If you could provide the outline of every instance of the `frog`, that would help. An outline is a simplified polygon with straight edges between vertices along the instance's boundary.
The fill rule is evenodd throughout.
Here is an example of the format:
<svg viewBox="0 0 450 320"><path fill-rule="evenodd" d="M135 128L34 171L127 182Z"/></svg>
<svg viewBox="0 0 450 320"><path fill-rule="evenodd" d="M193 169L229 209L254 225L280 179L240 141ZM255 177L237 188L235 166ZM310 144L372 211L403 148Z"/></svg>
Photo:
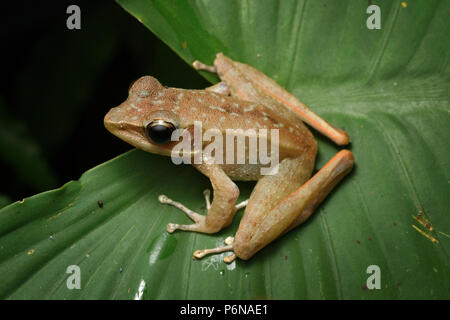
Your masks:
<svg viewBox="0 0 450 320"><path fill-rule="evenodd" d="M104 124L107 130L124 141L141 150L170 157L179 142L172 138L175 132L193 133L195 123L201 122L203 131L213 129L223 134L230 129L253 130L260 138L269 139L267 135L260 134L261 130L275 130L278 136L277 147L279 161L271 174L261 174L262 163L230 163L202 161L191 164L211 181L213 193L212 203L210 190L205 190L206 215L194 211L164 195L158 197L159 202L178 208L192 220L192 224L169 223L166 229L170 234L177 230L210 234L217 233L231 224L238 210L245 208L237 231L234 236L227 237L223 246L196 250L193 254L193 259L200 259L207 255L231 252L223 258L227 264L237 259L248 260L269 244L306 221L327 196L352 169L354 164L354 155L349 149L341 149L319 170L313 175L318 147L310 127L340 146L351 143L347 132L333 125L315 113L306 105L271 78L250 65L233 60L222 53L217 53L212 66L196 60L192 65L197 71L210 72L218 76L219 82L204 89L183 89L164 86L153 76L144 76L136 80L130 87L127 99L118 106L111 109L104 118ZM235 181L257 181L248 199L237 204L240 191ZM200 151L208 147L208 141L201 141ZM194 150L187 157L194 157Z"/></svg>

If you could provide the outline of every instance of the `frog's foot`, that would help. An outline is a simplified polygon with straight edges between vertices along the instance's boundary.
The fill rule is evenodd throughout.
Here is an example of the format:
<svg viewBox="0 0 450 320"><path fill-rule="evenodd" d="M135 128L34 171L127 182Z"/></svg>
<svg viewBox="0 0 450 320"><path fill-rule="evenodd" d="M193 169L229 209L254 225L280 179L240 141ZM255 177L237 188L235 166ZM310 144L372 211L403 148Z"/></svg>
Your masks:
<svg viewBox="0 0 450 320"><path fill-rule="evenodd" d="M235 204L236 211L247 206L249 201L248 199L244 201L243 201L236 205Z"/></svg>
<svg viewBox="0 0 450 320"><path fill-rule="evenodd" d="M230 95L231 93L231 89L227 84L226 82L222 81L218 83L216 83L216 84L206 88L205 90L225 95ZM194 69L207 71L211 73L217 74L217 69L215 66L211 66L204 64L197 60L193 62L193 65Z"/></svg>
<svg viewBox="0 0 450 320"><path fill-rule="evenodd" d="M228 251L233 251L233 244L234 238L232 237L227 237L224 242L225 242L226 246L218 247L210 249L196 250L193 254L194 257L199 259L202 258L207 255L216 253L220 253ZM230 263L236 259L236 255L237 254L233 253L232 254L225 257L224 258L224 262L226 263Z"/></svg>
<svg viewBox="0 0 450 320"><path fill-rule="evenodd" d="M174 206L184 212L189 218L195 222L194 224L186 225L182 225L173 223L169 223L166 228L169 233L173 233L175 230L194 231L201 232L210 233L210 231L207 227L205 223L206 217L191 210L179 202L173 200L164 195L159 195L158 199L162 204L166 204ZM206 208L208 212L211 207L211 200L210 202L211 191L207 189L203 191L205 198ZM243 208L247 205L248 201L249 200L245 200L235 206L236 211Z"/></svg>
<svg viewBox="0 0 450 320"><path fill-rule="evenodd" d="M195 61L194 61L192 65L193 65L194 69L198 70L202 70L207 71L213 73L217 73L217 70L215 66L211 66L204 64L201 62L197 60Z"/></svg>
<svg viewBox="0 0 450 320"><path fill-rule="evenodd" d="M167 225L166 229L169 233L173 233L175 230L196 231L202 232L204 228L205 224L205 216L204 216L193 211L186 207L182 204L171 199L164 195L159 195L158 200L163 204L168 204L174 206L184 212L189 218L195 222L194 224L186 225L182 225L171 223ZM210 206L209 199L207 205L208 211Z"/></svg>

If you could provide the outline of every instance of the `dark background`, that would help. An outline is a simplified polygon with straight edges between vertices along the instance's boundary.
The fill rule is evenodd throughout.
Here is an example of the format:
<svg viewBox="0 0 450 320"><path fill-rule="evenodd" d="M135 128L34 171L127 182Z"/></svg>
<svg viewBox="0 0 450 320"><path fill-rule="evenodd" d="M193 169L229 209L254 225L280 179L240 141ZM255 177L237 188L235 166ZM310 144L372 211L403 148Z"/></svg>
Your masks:
<svg viewBox="0 0 450 320"><path fill-rule="evenodd" d="M153 75L165 85L186 88L202 88L208 85L207 81L140 23L113 1L99 1L21 1L14 4L0 4L1 20L1 36L0 135L0 195L10 201L15 201L43 191L58 187L69 181L78 179L83 172L132 148L106 131L103 125L103 117L111 107L116 106L126 99L129 85L141 75ZM70 4L77 4L81 10L81 30L69 30L66 26L67 15L66 10Z"/></svg>

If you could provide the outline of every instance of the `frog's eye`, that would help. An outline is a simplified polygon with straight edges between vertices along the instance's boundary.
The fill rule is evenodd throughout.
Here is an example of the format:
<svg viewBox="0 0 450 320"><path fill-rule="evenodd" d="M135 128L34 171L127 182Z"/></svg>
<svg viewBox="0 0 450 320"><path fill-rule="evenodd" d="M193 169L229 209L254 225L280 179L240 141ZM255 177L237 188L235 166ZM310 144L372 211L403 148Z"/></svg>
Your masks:
<svg viewBox="0 0 450 320"><path fill-rule="evenodd" d="M173 131L177 128L171 123L164 120L157 120L150 122L146 127L146 133L148 137L149 138L154 142L158 144L163 144L171 140L171 136Z"/></svg>

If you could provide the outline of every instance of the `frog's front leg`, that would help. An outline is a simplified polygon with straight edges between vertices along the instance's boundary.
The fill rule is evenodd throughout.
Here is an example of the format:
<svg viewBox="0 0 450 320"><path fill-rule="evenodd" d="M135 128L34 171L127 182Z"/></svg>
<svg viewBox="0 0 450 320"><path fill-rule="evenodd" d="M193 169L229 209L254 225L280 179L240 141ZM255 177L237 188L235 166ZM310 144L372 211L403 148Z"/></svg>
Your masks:
<svg viewBox="0 0 450 320"><path fill-rule="evenodd" d="M215 233L219 231L230 224L237 210L246 204L234 205L239 195L239 189L235 184L224 172L218 165L210 164L201 164L199 165L194 165L197 169L209 178L213 187L213 201L209 206L209 196L207 192L205 194L208 211L206 217L187 208L181 204L170 199L164 196L159 197L160 202L175 206L187 214L195 223L188 225L183 225L171 223L167 224L167 231L171 233L178 229L188 231L193 231L205 233Z"/></svg>

